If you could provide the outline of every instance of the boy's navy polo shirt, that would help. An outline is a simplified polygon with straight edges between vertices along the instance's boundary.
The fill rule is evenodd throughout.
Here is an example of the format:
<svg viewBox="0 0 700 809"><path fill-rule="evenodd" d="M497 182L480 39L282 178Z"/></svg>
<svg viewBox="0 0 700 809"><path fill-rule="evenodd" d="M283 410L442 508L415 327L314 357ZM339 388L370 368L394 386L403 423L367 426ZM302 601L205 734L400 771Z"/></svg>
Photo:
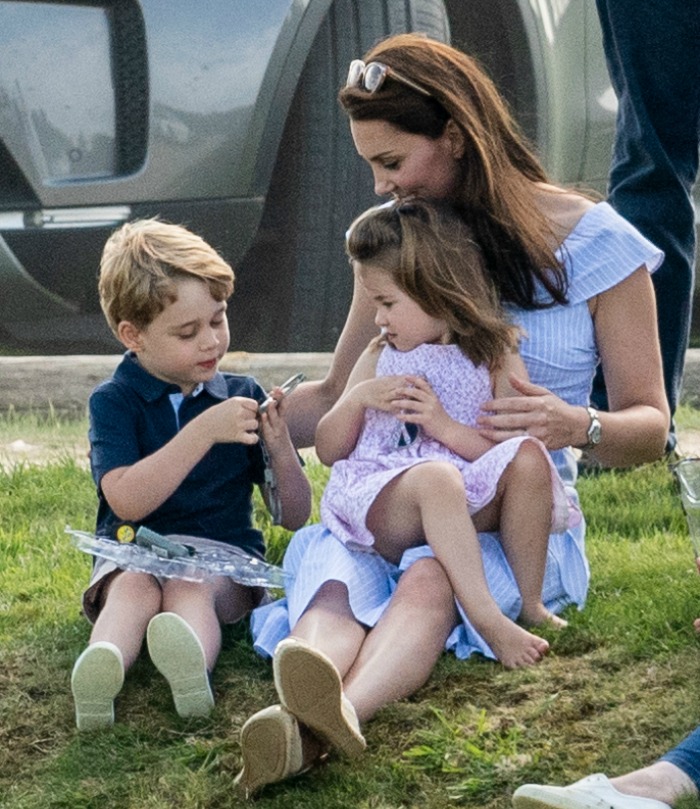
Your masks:
<svg viewBox="0 0 700 809"><path fill-rule="evenodd" d="M122 521L112 512L101 490L100 481L107 472L119 467L130 466L159 449L175 436L179 428L207 409L233 396L243 396L262 402L267 397L261 386L251 377L217 373L198 394L184 397L177 415L169 395L181 392L178 386L159 380L141 367L133 353L127 351L112 377L94 389L89 401L91 462L92 475L98 490L99 503L97 521L97 536L112 536L115 528ZM142 524L161 534L183 534L225 542L262 556L264 549L262 534L252 526L252 498L253 484L263 483L264 464L260 444L250 446L237 443L220 443L214 445L165 502L143 520Z"/></svg>

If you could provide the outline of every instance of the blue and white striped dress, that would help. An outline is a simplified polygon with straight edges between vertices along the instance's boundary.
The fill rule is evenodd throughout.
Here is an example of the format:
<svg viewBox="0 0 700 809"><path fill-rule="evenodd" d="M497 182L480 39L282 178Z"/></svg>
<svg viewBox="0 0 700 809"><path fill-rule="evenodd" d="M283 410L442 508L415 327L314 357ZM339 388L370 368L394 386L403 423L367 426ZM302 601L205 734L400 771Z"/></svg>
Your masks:
<svg viewBox="0 0 700 809"><path fill-rule="evenodd" d="M520 349L532 382L547 388L572 405L588 405L593 376L599 359L588 300L616 285L644 264L653 273L663 260L663 253L652 245L606 203L599 203L587 211L561 246L559 255L569 278L568 305L529 311L511 307L508 314L525 330ZM388 604L402 571L418 558L433 554L428 545L408 550L397 568L375 554L350 550L320 524L303 528L293 536L285 555L284 568L290 574L285 597L254 610L251 623L256 651L270 657L278 641L288 635L321 586L327 581L340 581L346 585L353 614L362 625L374 626ZM571 603L583 608L588 590L589 568L585 553L585 521L550 538L542 599L549 610L556 614ZM479 534L487 580L493 596L505 614L515 621L521 610L520 594L496 533ZM492 651L462 613L462 622L452 631L446 646L462 659L476 652L494 659ZM575 486L577 460L569 448L550 453L572 499L578 502Z"/></svg>

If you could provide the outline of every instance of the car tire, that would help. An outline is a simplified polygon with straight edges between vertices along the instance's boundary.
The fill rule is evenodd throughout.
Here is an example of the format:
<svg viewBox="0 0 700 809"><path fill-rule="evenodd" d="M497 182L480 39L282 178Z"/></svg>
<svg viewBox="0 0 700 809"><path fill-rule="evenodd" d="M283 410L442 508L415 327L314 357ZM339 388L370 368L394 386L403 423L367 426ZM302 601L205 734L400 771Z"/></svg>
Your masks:
<svg viewBox="0 0 700 809"><path fill-rule="evenodd" d="M254 351L332 351L343 327L352 295L352 275L343 252L344 232L356 215L379 200L374 196L370 170L355 152L346 116L337 102L337 93L344 80L350 60L358 58L381 37L411 29L449 42L448 18L442 0L336 0L320 27L310 51L291 106L278 154L260 229L256 241L239 268L236 297L232 301L232 346Z"/></svg>

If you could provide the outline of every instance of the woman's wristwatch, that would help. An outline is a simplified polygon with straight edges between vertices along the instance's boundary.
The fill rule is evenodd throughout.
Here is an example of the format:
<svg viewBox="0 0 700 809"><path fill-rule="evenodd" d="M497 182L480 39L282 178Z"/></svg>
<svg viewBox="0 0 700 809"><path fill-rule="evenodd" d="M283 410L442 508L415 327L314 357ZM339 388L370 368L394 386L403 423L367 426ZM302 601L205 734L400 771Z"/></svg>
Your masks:
<svg viewBox="0 0 700 809"><path fill-rule="evenodd" d="M602 429L601 424L597 410L591 406L587 406L586 408L590 421L587 433L587 443L580 449L588 450L593 448L600 442L602 434Z"/></svg>

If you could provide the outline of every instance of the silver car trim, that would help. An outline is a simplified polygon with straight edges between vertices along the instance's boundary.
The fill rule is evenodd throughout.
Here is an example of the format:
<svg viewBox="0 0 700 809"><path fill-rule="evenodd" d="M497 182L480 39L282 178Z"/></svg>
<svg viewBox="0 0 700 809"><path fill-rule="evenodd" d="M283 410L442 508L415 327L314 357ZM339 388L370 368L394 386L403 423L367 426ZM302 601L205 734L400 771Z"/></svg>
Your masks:
<svg viewBox="0 0 700 809"><path fill-rule="evenodd" d="M131 206L106 206L104 207L76 208L56 208L26 211L0 212L0 231L53 228L109 227L116 226L128 220L131 215Z"/></svg>

